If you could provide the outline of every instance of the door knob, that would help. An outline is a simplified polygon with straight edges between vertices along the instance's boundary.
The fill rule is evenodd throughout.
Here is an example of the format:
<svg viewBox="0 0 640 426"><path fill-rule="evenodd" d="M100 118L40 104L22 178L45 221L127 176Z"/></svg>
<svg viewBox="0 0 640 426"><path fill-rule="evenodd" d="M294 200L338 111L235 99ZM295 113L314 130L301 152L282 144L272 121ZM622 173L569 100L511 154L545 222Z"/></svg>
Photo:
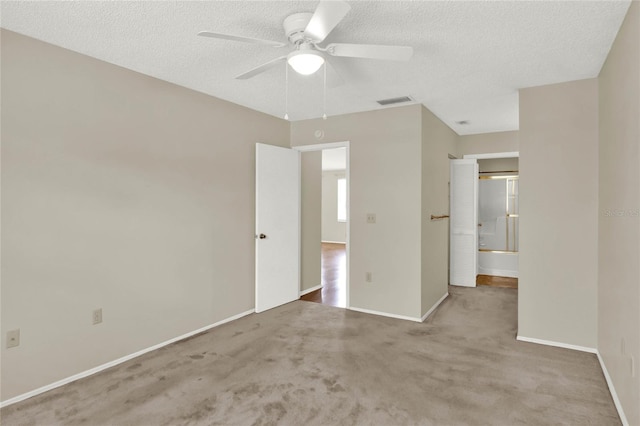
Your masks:
<svg viewBox="0 0 640 426"><path fill-rule="evenodd" d="M259 239L266 239L266 235L261 233L259 236Z"/></svg>

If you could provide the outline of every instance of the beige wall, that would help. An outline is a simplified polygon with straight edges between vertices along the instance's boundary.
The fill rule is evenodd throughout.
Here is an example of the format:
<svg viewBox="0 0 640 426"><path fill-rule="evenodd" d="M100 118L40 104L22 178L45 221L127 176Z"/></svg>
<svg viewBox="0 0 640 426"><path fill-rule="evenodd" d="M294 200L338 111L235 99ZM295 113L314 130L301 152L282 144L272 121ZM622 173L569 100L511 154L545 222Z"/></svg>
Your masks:
<svg viewBox="0 0 640 426"><path fill-rule="evenodd" d="M594 348L597 344L597 306L598 174L598 83L596 79L585 80L520 90L520 240L518 330L519 336Z"/></svg>
<svg viewBox="0 0 640 426"><path fill-rule="evenodd" d="M421 287L421 234L421 105L413 105L366 112L291 123L291 146L350 141L350 281L350 303L352 307L417 318L421 311L420 293ZM377 224L366 224L366 213L376 213ZM324 138L318 140L314 135L317 129L324 131ZM365 282L366 272L372 272L373 283Z"/></svg>
<svg viewBox="0 0 640 426"><path fill-rule="evenodd" d="M519 151L519 140L518 131L508 131L504 132L486 133L482 134L458 136L457 141L457 157L460 158L467 154L481 154L505 152L514 152Z"/></svg>
<svg viewBox="0 0 640 426"><path fill-rule="evenodd" d="M421 316L428 312L440 298L448 293L449 220L431 221L430 215L449 215L449 154L455 154L457 136L454 132L427 109L423 107L421 120L422 128L422 169L421 198L422 202L421 249L422 256L421 275Z"/></svg>
<svg viewBox="0 0 640 426"><path fill-rule="evenodd" d="M254 165L256 141L289 147L289 126L288 122L3 30L2 35L2 350L2 401L39 387L254 308ZM4 349L7 330L21 329L21 343L18 348ZM92 309L103 308L104 323L92 327Z"/></svg>
<svg viewBox="0 0 640 426"><path fill-rule="evenodd" d="M640 424L640 220L638 213L640 208L640 153L640 2L633 2L599 77L600 109L599 219L598 306L598 348L613 382L629 423L634 426ZM635 359L635 378L631 377L631 356ZM624 338L626 348L623 354L622 344Z"/></svg>
<svg viewBox="0 0 640 426"><path fill-rule="evenodd" d="M345 171L331 170L331 171L322 171L322 241L337 242L346 242L346 222L338 222L337 217L337 182L339 178L345 178L346 175Z"/></svg>
<svg viewBox="0 0 640 426"><path fill-rule="evenodd" d="M519 167L518 162L518 158L499 158L495 159L484 159L478 160L479 172L496 172L513 171L517 172Z"/></svg>
<svg viewBox="0 0 640 426"><path fill-rule="evenodd" d="M301 275L300 290L303 291L321 285L321 239L322 185L322 151L317 151L301 152L301 254Z"/></svg>

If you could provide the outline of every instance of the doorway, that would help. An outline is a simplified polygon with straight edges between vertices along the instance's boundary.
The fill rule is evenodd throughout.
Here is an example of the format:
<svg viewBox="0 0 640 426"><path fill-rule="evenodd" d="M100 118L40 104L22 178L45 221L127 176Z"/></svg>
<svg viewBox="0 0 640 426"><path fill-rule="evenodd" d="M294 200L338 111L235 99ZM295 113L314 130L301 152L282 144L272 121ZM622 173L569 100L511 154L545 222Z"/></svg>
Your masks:
<svg viewBox="0 0 640 426"><path fill-rule="evenodd" d="M348 308L349 222L349 155L348 142L295 147L302 152L302 167L303 185L302 252L303 277L301 284L300 300L344 308ZM309 161L309 155L315 156Z"/></svg>
<svg viewBox="0 0 640 426"><path fill-rule="evenodd" d="M517 152L491 154L465 155L463 161L457 160L456 170L452 167L452 181L461 186L451 194L457 193L457 197L452 197L451 212L459 212L464 217L475 217L473 222L478 225L475 230L468 229L477 245L474 249L467 244L467 250L451 250L451 265L462 265L468 268L472 268L466 278L458 285L479 286L483 285L496 287L517 288L519 255L519 156ZM472 206L475 213L466 213ZM469 173L475 168L475 173Z"/></svg>
<svg viewBox="0 0 640 426"><path fill-rule="evenodd" d="M477 285L487 285L499 287L517 288L519 247L519 168L518 157L499 159L478 159L479 169L478 214L478 232L479 236L478 271Z"/></svg>

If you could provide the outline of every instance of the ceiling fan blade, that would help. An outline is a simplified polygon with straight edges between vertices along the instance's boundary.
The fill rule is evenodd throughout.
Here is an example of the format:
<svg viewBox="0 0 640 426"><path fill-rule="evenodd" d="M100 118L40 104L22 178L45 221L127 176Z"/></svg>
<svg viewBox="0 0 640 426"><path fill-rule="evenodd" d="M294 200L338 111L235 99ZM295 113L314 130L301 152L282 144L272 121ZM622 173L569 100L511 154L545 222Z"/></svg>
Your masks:
<svg viewBox="0 0 640 426"><path fill-rule="evenodd" d="M306 28L305 27L304 35L317 43L322 42L343 18L344 18L351 8L350 5L343 1L339 0L334 1L324 0L320 2Z"/></svg>
<svg viewBox="0 0 640 426"><path fill-rule="evenodd" d="M202 31L197 34L200 36L214 38L229 40L251 43L256 44L268 45L274 47L283 47L287 45L286 43L279 42L268 40L258 39L246 37L205 31Z"/></svg>
<svg viewBox="0 0 640 426"><path fill-rule="evenodd" d="M273 67L286 60L288 56L281 56L257 67L249 71L239 75L234 78L236 79L245 80L253 77Z"/></svg>
<svg viewBox="0 0 640 426"><path fill-rule="evenodd" d="M362 44L333 43L328 45L326 49L327 53L333 56L346 57L387 60L403 61L407 61L413 56L413 48L405 46L366 45Z"/></svg>

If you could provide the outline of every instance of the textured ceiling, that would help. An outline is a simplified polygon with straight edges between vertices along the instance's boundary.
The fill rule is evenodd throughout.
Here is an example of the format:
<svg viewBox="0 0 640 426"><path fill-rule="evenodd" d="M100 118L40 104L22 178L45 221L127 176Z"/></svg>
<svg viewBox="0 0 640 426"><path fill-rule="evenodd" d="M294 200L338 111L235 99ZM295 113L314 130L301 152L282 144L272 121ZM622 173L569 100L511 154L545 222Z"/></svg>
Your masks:
<svg viewBox="0 0 640 426"><path fill-rule="evenodd" d="M629 1L470 1L350 1L351 10L325 42L337 42L406 45L414 47L414 56L408 64L361 59L331 58L345 83L327 90L327 115L334 115L381 108L375 100L407 95L427 107L459 134L469 134L518 129L518 89L597 76L629 6ZM286 53L287 49L197 37L197 33L204 30L286 41L281 22L291 13L314 10L318 2L286 1L126 1L90 1L22 2L1 1L0 23L2 27L118 65L280 117L285 113L285 64L247 80L234 80L234 76ZM321 73L305 78L290 73L289 92L289 118L295 120L320 117L323 113ZM462 120L469 121L468 126L456 124Z"/></svg>

